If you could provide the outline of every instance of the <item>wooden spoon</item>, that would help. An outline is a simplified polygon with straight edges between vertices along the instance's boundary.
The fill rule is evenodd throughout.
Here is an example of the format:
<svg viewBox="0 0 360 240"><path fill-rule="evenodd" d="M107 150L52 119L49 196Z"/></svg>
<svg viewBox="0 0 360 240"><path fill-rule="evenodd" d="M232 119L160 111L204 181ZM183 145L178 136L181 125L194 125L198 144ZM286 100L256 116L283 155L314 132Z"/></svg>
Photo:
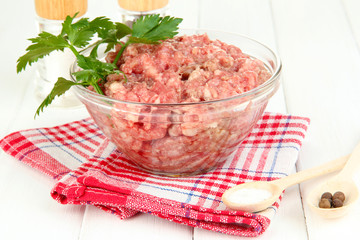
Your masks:
<svg viewBox="0 0 360 240"><path fill-rule="evenodd" d="M355 183L352 178L355 172L360 165L360 142L355 148L343 169L338 174L317 187L310 193L307 199L307 203L313 211L325 218L335 218L343 216L354 206L359 197L359 191ZM342 207L337 208L333 208L327 209L318 207L319 202L321 195L325 192L336 193L334 192L340 191L345 194L345 200Z"/></svg>
<svg viewBox="0 0 360 240"><path fill-rule="evenodd" d="M250 212L257 212L265 209L271 206L277 200L284 190L288 187L307 180L326 174L342 169L346 162L349 156L345 156L340 158L316 167L302 171L296 173L283 178L272 181L259 181L244 183L233 187L225 191L222 197L224 204L230 208L236 210L240 210ZM265 190L269 192L271 196L261 201L256 202L252 203L242 203L237 201L233 201L233 197L231 195L241 189L250 189ZM258 196L254 196L255 199ZM257 193L254 191L255 195Z"/></svg>

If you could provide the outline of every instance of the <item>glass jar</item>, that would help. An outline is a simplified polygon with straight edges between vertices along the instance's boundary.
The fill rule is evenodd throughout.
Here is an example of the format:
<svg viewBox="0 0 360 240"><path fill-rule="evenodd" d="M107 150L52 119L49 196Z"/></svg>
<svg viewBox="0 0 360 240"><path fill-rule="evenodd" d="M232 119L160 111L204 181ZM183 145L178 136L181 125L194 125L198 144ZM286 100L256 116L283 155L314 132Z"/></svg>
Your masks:
<svg viewBox="0 0 360 240"><path fill-rule="evenodd" d="M118 3L120 7L121 22L129 26L130 27L132 27L133 22L135 21L142 16L154 14L160 14L161 17L163 17L167 14L168 8L168 0L118 0Z"/></svg>
<svg viewBox="0 0 360 240"><path fill-rule="evenodd" d="M87 9L87 0L67 0L63 1L53 0L35 0L35 7L37 15L36 19L36 23L39 33L44 31L56 35L60 34L62 28L62 24L66 17L67 16L74 16L76 12L78 17L84 15ZM38 60L37 65L35 83L36 84L35 91L35 96L41 103L51 91L59 77L63 77L66 79L70 79L70 74L69 70L70 66L74 61L75 57L69 49L65 49L64 51L56 51L43 58ZM71 107L80 106L81 102L77 98L71 90L59 97L56 97L51 106L60 107Z"/></svg>

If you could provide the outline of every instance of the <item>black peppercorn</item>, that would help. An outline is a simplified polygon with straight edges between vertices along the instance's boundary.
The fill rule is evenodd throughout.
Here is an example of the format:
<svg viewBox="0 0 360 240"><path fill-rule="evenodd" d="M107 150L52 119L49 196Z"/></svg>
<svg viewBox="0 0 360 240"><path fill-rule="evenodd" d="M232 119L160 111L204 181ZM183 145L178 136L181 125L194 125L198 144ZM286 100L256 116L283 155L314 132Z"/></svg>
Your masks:
<svg viewBox="0 0 360 240"><path fill-rule="evenodd" d="M321 199L324 198L328 199L332 199L333 196L332 195L330 192L326 192L322 194Z"/></svg>
<svg viewBox="0 0 360 240"><path fill-rule="evenodd" d="M339 191L337 193L336 191L332 197L332 200L338 199L342 201L343 203L345 200L345 196L343 192Z"/></svg>
<svg viewBox="0 0 360 240"><path fill-rule="evenodd" d="M336 198L334 200L333 198L332 205L334 208L342 207L343 205L343 201L339 200L341 199Z"/></svg>
<svg viewBox="0 0 360 240"><path fill-rule="evenodd" d="M322 194L319 202L319 207L322 208L338 208L343 206L345 200L345 196L343 192L339 191L337 191L332 195L330 192L326 192Z"/></svg>
<svg viewBox="0 0 360 240"><path fill-rule="evenodd" d="M331 204L330 200L326 198L322 198L319 203L319 207L322 208L331 208Z"/></svg>

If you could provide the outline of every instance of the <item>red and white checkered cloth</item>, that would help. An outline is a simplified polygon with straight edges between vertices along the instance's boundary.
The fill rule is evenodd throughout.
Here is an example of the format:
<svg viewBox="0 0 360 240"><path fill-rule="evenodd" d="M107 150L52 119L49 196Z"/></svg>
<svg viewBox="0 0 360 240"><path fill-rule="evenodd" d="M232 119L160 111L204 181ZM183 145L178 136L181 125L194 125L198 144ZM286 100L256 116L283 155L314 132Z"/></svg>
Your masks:
<svg viewBox="0 0 360 240"><path fill-rule="evenodd" d="M258 236L266 230L279 205L279 201L267 209L256 214L227 209L221 201L221 197L224 191L234 185L249 181L278 179L289 174L295 163L310 119L288 115L265 113L248 137L244 141L232 157L221 167L205 174L190 177L176 178L158 176L140 170L121 153L104 136L91 119L86 119L59 126L48 128L33 129L12 133L1 140L0 145L3 150L17 159L35 168L57 180L56 184L51 193L52 197L63 204L80 204L93 205L122 218L130 217L139 212L147 213L179 223L224 233L242 236Z"/></svg>

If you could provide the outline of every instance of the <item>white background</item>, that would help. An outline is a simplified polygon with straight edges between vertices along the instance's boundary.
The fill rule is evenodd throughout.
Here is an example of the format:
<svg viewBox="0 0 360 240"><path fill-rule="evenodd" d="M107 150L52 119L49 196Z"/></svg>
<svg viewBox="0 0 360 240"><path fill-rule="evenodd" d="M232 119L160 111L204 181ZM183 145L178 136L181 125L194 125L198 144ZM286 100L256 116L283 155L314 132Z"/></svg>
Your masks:
<svg viewBox="0 0 360 240"><path fill-rule="evenodd" d="M170 4L171 14L183 18L182 28L202 28L215 29L240 33L259 40L277 51L283 61L282 87L269 104L268 111L273 111L311 117L311 125L301 151L297 166L298 170L309 168L350 153L360 138L360 1L356 0L209 0L173 0ZM92 207L78 206L63 206L54 201L49 194L54 181L0 152L0 239L79 239L83 240L98 239L191 239L199 240L226 239L242 239L240 238L189 227L144 214L140 214L128 220L120 220L114 216ZM0 101L1 107L0 138L13 131L36 127L51 126L88 116L84 108L70 109L62 109L50 108L34 121L33 116L38 104L34 97L34 70L30 69L18 75L15 70L17 58L22 55L29 43L26 39L36 35L34 2L26 0L8 1L1 0L0 17L0 66L1 74ZM285 194L278 213L273 220L269 229L258 239L352 239L357 230L360 217L360 209L359 202L351 213L341 219L325 220L313 214L303 202L314 185L328 177L323 177L288 189ZM92 18L104 15L120 21L116 0L89 0L88 16Z"/></svg>

